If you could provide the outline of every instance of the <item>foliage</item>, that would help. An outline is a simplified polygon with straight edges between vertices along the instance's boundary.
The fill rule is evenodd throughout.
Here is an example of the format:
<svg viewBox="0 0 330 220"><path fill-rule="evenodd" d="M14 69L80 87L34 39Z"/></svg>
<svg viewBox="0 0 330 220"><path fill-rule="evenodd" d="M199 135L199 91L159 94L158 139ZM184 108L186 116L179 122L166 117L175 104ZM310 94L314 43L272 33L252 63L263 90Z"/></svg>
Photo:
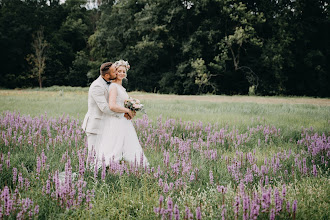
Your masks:
<svg viewBox="0 0 330 220"><path fill-rule="evenodd" d="M70 70L68 76L67 74L67 79L70 83L69 84L73 86L77 86L86 85L87 83L87 81L86 72L87 74L90 68L89 65L89 61L88 57L84 51L78 51L76 54L75 59L72 63L72 67L70 67Z"/></svg>
<svg viewBox="0 0 330 220"><path fill-rule="evenodd" d="M54 118L44 114L34 117L13 112L2 112L0 119L0 127L3 133L0 139L1 176L0 183L0 210L1 218L10 218L73 219L89 218L96 219L154 219L160 217L167 219L174 217L212 219L222 217L226 219L243 218L265 219L270 217L280 219L324 219L328 218L329 166L328 168L330 138L323 128L319 133L312 128L296 129L288 122L289 129L294 129L294 133L287 133L286 129L269 124L259 118L257 114L252 114L256 120L251 120L248 127L238 128L234 122L229 125L222 126L218 124L177 120L172 118L164 119L160 116L154 121L145 115L141 118L133 121L141 144L150 163L150 167L137 167L133 164L111 161L109 167L102 166L99 170L93 168L93 154L87 153L86 137L81 128L81 123L77 119L64 115ZM240 107L234 111L241 111ZM63 174L65 179L59 178Z"/></svg>
<svg viewBox="0 0 330 220"><path fill-rule="evenodd" d="M198 93L203 93L205 86L212 86L214 93L216 90L216 89L215 85L210 82L210 80L212 76L208 70L207 72L207 68L203 59L199 58L191 62L191 65L194 71L188 74L191 77L195 77L195 85L196 83L199 87L199 89Z"/></svg>
<svg viewBox="0 0 330 220"><path fill-rule="evenodd" d="M37 86L35 80L31 78L32 72L26 59L27 55L33 53L32 36L41 26L45 27L44 36L49 45L43 82L44 86L60 85L87 86L99 75L98 68L103 61L128 60L133 65L128 74L128 90L135 90L160 93L191 94L211 93L222 94L247 94L252 87L255 95L302 95L328 97L330 93L329 55L329 0L321 0L272 1L266 0L203 0L199 1L165 0L122 0L118 1L102 0L93 1L81 0L67 0L63 5L57 0L50 1L20 0L1 0L0 5L0 61L2 65L0 86L9 88ZM95 7L84 7L87 2L93 2ZM196 64L202 60L204 64L198 64L204 70L196 69ZM73 80L77 76L80 80Z"/></svg>
<svg viewBox="0 0 330 220"><path fill-rule="evenodd" d="M39 87L42 88L43 75L45 67L46 67L45 63L46 59L46 49L48 45L48 43L44 40L43 31L43 27L38 31L37 31L35 35L32 36L34 40L32 44L33 50L34 50L34 54L29 54L27 58L27 61L31 64L33 68L32 69L33 74L32 77L38 77Z"/></svg>

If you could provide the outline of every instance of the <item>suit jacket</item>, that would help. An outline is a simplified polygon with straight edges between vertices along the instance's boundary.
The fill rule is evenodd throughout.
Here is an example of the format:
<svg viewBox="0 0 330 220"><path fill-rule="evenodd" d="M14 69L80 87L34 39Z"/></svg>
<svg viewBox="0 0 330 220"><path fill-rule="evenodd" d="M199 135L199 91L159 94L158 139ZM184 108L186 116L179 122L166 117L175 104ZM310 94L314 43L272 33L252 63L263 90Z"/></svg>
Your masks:
<svg viewBox="0 0 330 220"><path fill-rule="evenodd" d="M98 134L103 114L107 114L112 115L116 117L119 117L120 113L117 113L110 110L108 102L109 100L109 86L100 75L91 85L89 89L88 96L88 111L85 116L82 126L82 129L87 133Z"/></svg>

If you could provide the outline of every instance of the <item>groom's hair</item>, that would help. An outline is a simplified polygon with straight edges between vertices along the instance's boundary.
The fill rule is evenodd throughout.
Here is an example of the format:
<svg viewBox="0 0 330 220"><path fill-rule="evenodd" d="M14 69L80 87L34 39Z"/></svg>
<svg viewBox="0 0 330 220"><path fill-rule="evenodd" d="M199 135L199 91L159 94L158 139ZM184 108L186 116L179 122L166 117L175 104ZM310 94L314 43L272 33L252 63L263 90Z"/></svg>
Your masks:
<svg viewBox="0 0 330 220"><path fill-rule="evenodd" d="M109 70L113 63L111 62L105 62L107 63L103 63L100 68L100 74L103 76L109 72Z"/></svg>

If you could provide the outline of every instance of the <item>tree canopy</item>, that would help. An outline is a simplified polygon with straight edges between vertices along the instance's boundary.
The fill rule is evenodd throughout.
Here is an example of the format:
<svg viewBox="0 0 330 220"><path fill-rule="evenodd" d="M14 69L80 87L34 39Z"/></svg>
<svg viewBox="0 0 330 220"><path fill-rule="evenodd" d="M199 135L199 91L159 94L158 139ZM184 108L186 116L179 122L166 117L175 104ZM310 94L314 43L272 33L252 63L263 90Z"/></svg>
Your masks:
<svg viewBox="0 0 330 220"><path fill-rule="evenodd" d="M99 74L99 67L103 62L124 59L129 61L131 69L128 73L127 90L134 90L163 93L186 94L202 94L206 93L221 94L297 95L330 97L330 33L329 0L280 0L276 1L262 0L194 0L189 1L175 0L68 0L63 4L58 0L0 0L0 78L0 86L7 88L36 87L41 83L35 73L35 66L31 65L28 58L34 51L33 45L35 33L42 29L44 39L47 44L45 67L42 74L43 86L61 85L76 86L88 86ZM95 8L85 7L86 3L94 3Z"/></svg>

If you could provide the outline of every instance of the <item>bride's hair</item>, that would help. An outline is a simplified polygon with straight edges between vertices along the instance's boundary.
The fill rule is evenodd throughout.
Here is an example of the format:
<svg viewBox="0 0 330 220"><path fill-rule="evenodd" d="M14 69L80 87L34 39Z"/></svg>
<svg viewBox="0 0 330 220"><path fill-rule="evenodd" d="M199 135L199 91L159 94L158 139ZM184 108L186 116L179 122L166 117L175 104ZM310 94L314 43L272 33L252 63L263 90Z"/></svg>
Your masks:
<svg viewBox="0 0 330 220"><path fill-rule="evenodd" d="M128 62L129 61L120 60L118 62L117 60L114 64L116 68L120 66L124 66L126 69L127 72L130 68L130 66Z"/></svg>

